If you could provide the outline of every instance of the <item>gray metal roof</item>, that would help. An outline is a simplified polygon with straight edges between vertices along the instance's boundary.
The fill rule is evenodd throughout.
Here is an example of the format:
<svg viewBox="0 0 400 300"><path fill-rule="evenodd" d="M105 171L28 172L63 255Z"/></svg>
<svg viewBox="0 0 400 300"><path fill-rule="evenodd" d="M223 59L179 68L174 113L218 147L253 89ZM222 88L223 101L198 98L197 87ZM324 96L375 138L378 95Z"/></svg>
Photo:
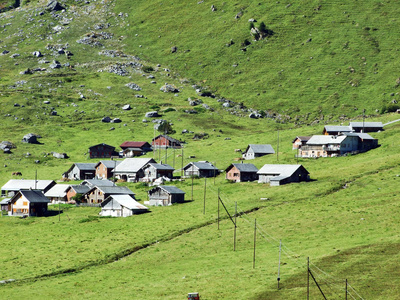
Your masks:
<svg viewBox="0 0 400 300"><path fill-rule="evenodd" d="M85 194L90 190L90 187L89 187L85 185L70 185L70 189L71 187L76 193Z"/></svg>
<svg viewBox="0 0 400 300"><path fill-rule="evenodd" d="M172 194L185 194L185 192L178 188L174 186L172 186L160 185L159 188L160 188L166 191L167 193ZM155 188L156 190L157 188L157 187Z"/></svg>
<svg viewBox="0 0 400 300"><path fill-rule="evenodd" d="M147 164L152 166L158 170L169 170L171 171L175 170L173 167L167 164L166 164L151 163Z"/></svg>
<svg viewBox="0 0 400 300"><path fill-rule="evenodd" d="M196 166L199 170L218 170L214 165L209 162L205 161L201 161L197 162L191 162L184 167L184 169L186 169L192 165Z"/></svg>
<svg viewBox="0 0 400 300"><path fill-rule="evenodd" d="M86 185L90 187L91 188L95 186L114 186L114 183L112 181L105 179L88 179L81 182L81 185Z"/></svg>
<svg viewBox="0 0 400 300"><path fill-rule="evenodd" d="M69 187L69 185L65 184L57 184L54 186L44 194L46 195L44 196L49 197L62 197L66 196L66 191Z"/></svg>
<svg viewBox="0 0 400 300"><path fill-rule="evenodd" d="M131 172L135 173L145 166L146 164L151 163L155 163L154 159L150 158L127 158L121 162L114 170L114 172Z"/></svg>
<svg viewBox="0 0 400 300"><path fill-rule="evenodd" d="M337 144L341 144L343 141L347 136L345 135L338 136L330 135L314 135L308 140L306 144L309 145L318 145Z"/></svg>
<svg viewBox="0 0 400 300"><path fill-rule="evenodd" d="M101 204L102 208L110 202L112 202L112 206L111 209L117 209L121 208L118 206L122 206L132 210L147 210L148 208L138 202L129 195L109 195Z"/></svg>
<svg viewBox="0 0 400 300"><path fill-rule="evenodd" d="M74 165L80 170L93 170L94 172L96 164L96 163L75 163Z"/></svg>
<svg viewBox="0 0 400 300"><path fill-rule="evenodd" d="M294 173L300 168L302 167L302 165L298 165L280 164L265 164L257 173L260 175L271 175L280 176L284 178L291 176Z"/></svg>
<svg viewBox="0 0 400 300"><path fill-rule="evenodd" d="M52 180L28 180L10 179L1 189L1 190L6 191L17 191L23 189L27 190L28 189L33 189L42 190L46 189L49 185L53 184L55 182Z"/></svg>
<svg viewBox="0 0 400 300"><path fill-rule="evenodd" d="M135 193L131 191L128 187L122 186L97 186L93 188L92 189L92 190L96 188L97 188L103 192L105 194L121 194L134 195Z"/></svg>
<svg viewBox="0 0 400 300"><path fill-rule="evenodd" d="M258 169L255 165L251 164L239 163L233 163L232 165L236 167L240 172L257 172L258 170Z"/></svg>
<svg viewBox="0 0 400 300"><path fill-rule="evenodd" d="M98 162L95 166L96 167L100 164L101 164L105 165L108 169L113 168L114 168L121 163L121 161L111 160L102 160Z"/></svg>
<svg viewBox="0 0 400 300"><path fill-rule="evenodd" d="M382 122L350 122L349 125L351 127L356 127L360 128L364 127L375 128L383 128L383 126Z"/></svg>
<svg viewBox="0 0 400 300"><path fill-rule="evenodd" d="M7 198L3 199L0 203L0 205L2 205L9 204L11 200L11 198Z"/></svg>
<svg viewBox="0 0 400 300"><path fill-rule="evenodd" d="M330 125L326 125L324 128L326 132L351 132L352 130L353 129L349 126Z"/></svg>
<svg viewBox="0 0 400 300"><path fill-rule="evenodd" d="M38 190L20 190L15 196L11 198L11 201L17 200L19 198L18 195L20 194L24 196L29 202L34 203L48 203L50 202L45 196L42 191Z"/></svg>
<svg viewBox="0 0 400 300"><path fill-rule="evenodd" d="M356 136L360 138L360 139L367 140L374 140L376 139L372 137L367 133L343 133L347 136Z"/></svg>
<svg viewBox="0 0 400 300"><path fill-rule="evenodd" d="M267 154L274 154L275 152L273 148L270 144L249 144L248 147L245 152L247 152L250 148L252 149L254 153Z"/></svg>

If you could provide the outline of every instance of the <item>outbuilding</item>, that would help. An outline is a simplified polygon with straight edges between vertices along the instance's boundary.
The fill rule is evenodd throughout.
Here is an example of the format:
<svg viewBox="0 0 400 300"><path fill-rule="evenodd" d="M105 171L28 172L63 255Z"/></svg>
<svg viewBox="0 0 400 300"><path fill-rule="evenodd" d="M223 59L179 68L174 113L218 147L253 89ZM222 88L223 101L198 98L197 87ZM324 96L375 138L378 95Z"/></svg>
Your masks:
<svg viewBox="0 0 400 300"><path fill-rule="evenodd" d="M184 172L184 175L188 177L192 176L205 177L214 177L218 175L219 174L219 170L211 163L207 161L200 161L198 162L191 162L188 164L183 168Z"/></svg>
<svg viewBox="0 0 400 300"><path fill-rule="evenodd" d="M295 182L308 181L309 179L309 172L301 165L277 164L265 164L257 173L259 177L258 183L270 183L271 186L278 186L284 184Z"/></svg>
<svg viewBox="0 0 400 300"><path fill-rule="evenodd" d="M99 214L102 216L123 217L127 217L136 214L143 213L148 211L147 207L141 204L134 199L133 195L109 195L101 204L101 211Z"/></svg>
<svg viewBox="0 0 400 300"><path fill-rule="evenodd" d="M255 165L251 164L237 163L233 163L225 170L226 172L226 179L231 180L235 182L252 181L254 181L258 179L258 175L257 173L258 169Z"/></svg>
<svg viewBox="0 0 400 300"><path fill-rule="evenodd" d="M243 151L242 157L246 160L248 160L263 156L269 154L274 154L275 152L273 148L270 144L249 144L244 152Z"/></svg>
<svg viewBox="0 0 400 300"><path fill-rule="evenodd" d="M178 188L174 186L169 186L161 185L156 187L155 187L148 192L149 198L149 202L148 200L149 205L154 206L166 206L170 205L174 203L182 203L186 200L184 198L185 196L185 192Z"/></svg>

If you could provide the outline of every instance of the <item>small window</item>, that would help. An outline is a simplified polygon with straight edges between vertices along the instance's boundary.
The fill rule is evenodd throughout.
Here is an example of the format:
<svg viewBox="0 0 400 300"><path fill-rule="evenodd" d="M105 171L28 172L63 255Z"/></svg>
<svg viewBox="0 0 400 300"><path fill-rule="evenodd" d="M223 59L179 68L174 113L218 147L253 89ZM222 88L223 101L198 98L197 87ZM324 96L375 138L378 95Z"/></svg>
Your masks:
<svg viewBox="0 0 400 300"><path fill-rule="evenodd" d="M23 206L28 206L28 202L27 201L23 201Z"/></svg>

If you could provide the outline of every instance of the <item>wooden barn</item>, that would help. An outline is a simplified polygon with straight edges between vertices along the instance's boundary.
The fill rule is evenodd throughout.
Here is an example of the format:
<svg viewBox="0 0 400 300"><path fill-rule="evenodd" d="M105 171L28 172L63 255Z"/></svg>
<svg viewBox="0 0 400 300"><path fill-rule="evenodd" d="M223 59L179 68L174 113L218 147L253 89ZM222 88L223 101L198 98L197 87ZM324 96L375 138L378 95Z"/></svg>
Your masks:
<svg viewBox="0 0 400 300"><path fill-rule="evenodd" d="M226 172L226 179L231 180L237 182L250 181L254 181L258 179L258 175L257 173L258 169L252 164L237 163L233 163L225 170Z"/></svg>
<svg viewBox="0 0 400 300"><path fill-rule="evenodd" d="M99 144L89 147L88 151L90 159L91 158L109 158L115 154L114 152L115 148L115 147L108 145L104 143L100 143L102 144Z"/></svg>
<svg viewBox="0 0 400 300"><path fill-rule="evenodd" d="M149 205L154 206L166 206L170 205L174 203L182 203L186 200L184 199L185 195L185 192L174 186L166 186L161 185L156 187L155 187L148 192L149 198L149 202L148 200Z"/></svg>
<svg viewBox="0 0 400 300"><path fill-rule="evenodd" d="M10 199L11 210L7 213L11 216L42 216L46 215L48 208L48 203L50 202L45 196L42 191L38 190L20 190Z"/></svg>
<svg viewBox="0 0 400 300"><path fill-rule="evenodd" d="M180 141L171 137L167 135L160 135L152 139L152 144L153 148L171 148L180 149L182 146Z"/></svg>
<svg viewBox="0 0 400 300"><path fill-rule="evenodd" d="M156 163L155 159L149 158L126 158L113 170L115 178L123 180L129 182L137 182L145 176L143 168L150 163Z"/></svg>
<svg viewBox="0 0 400 300"><path fill-rule="evenodd" d="M184 175L188 177L192 176L205 177L214 177L218 175L219 171L214 165L209 162L205 161L200 161L198 162L191 162L188 164L183 168L184 172Z"/></svg>
<svg viewBox="0 0 400 300"><path fill-rule="evenodd" d="M273 148L270 144L249 144L244 152L243 151L242 157L246 160L254 159L255 158L270 154L274 154L275 152Z"/></svg>
<svg viewBox="0 0 400 300"><path fill-rule="evenodd" d="M133 197L134 197L135 194L128 187L122 186L96 186L92 188L86 194L86 198L88 203L95 204L102 203L108 196L113 195L129 195Z"/></svg>
<svg viewBox="0 0 400 300"><path fill-rule="evenodd" d="M132 216L133 214L137 214L147 212L148 208L136 201L132 195L109 195L101 204L101 212L99 213L101 216L124 217Z"/></svg>
<svg viewBox="0 0 400 300"><path fill-rule="evenodd" d="M63 174L63 178L66 178L72 180L78 180L91 179L95 177L96 173L96 163L74 163L70 168L69 170L64 173Z"/></svg>
<svg viewBox="0 0 400 300"><path fill-rule="evenodd" d="M276 164L266 164L257 172L259 176L258 183L270 183L271 186L278 186L284 184L295 182L308 181L309 179L309 172L301 165Z"/></svg>
<svg viewBox="0 0 400 300"><path fill-rule="evenodd" d="M152 151L152 147L151 146L148 142L144 142L126 141L119 146L122 150L122 156L128 158L136 156L144 155L148 152Z"/></svg>
<svg viewBox="0 0 400 300"><path fill-rule="evenodd" d="M101 178L106 179L113 177L113 169L122 161L108 160L103 160L95 164L95 175L97 178Z"/></svg>
<svg viewBox="0 0 400 300"><path fill-rule="evenodd" d="M144 175L145 173L143 180L149 182L151 182L160 177L172 178L173 177L173 173L175 169L171 166L167 164L148 163L147 165L143 167Z"/></svg>
<svg viewBox="0 0 400 300"><path fill-rule="evenodd" d="M82 196L82 201L85 202L86 202L85 197L87 192L88 193L90 189L90 187L86 185L71 185L66 189L67 201L67 202L72 203L76 203L71 199L74 197L79 194L80 195Z"/></svg>

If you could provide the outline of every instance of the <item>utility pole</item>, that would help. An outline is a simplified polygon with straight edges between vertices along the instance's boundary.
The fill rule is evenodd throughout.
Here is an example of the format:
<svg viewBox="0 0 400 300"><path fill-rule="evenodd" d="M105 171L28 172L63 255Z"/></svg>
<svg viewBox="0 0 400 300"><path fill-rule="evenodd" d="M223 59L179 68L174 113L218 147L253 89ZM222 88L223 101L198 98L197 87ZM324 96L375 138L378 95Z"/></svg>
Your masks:
<svg viewBox="0 0 400 300"><path fill-rule="evenodd" d="M253 269L255 269L256 252L256 231L257 229L256 220L255 218L254 229L254 242L253 257Z"/></svg>
<svg viewBox="0 0 400 300"><path fill-rule="evenodd" d="M277 131L277 161L279 161L279 128Z"/></svg>
<svg viewBox="0 0 400 300"><path fill-rule="evenodd" d="M364 129L365 123L365 109L363 109L363 132L362 130L363 134L365 131L365 127Z"/></svg>
<svg viewBox="0 0 400 300"><path fill-rule="evenodd" d="M217 213L218 217L217 218L218 230L220 229L219 225L220 213L220 191L218 187L218 215Z"/></svg>
<svg viewBox="0 0 400 300"><path fill-rule="evenodd" d="M281 241L280 239L279 250L279 255L278 268L278 272L277 283L278 289L279 291L280 275L280 269L281 253Z"/></svg>
<svg viewBox="0 0 400 300"><path fill-rule="evenodd" d="M234 233L234 251L236 251L236 236L237 220L237 202L235 202L235 220L234 224L235 222Z"/></svg>
<svg viewBox="0 0 400 300"><path fill-rule="evenodd" d="M307 300L309 300L309 257L307 257Z"/></svg>
<svg viewBox="0 0 400 300"><path fill-rule="evenodd" d="M203 179L205 179L204 184L204 201L203 210L203 214L205 214L206 202L206 177Z"/></svg>
<svg viewBox="0 0 400 300"><path fill-rule="evenodd" d="M192 174L191 178L192 176L192 184L191 188L192 194L192 202L193 200L193 183L194 177Z"/></svg>
<svg viewBox="0 0 400 300"><path fill-rule="evenodd" d="M180 149L182 149L181 158L181 180L183 176L183 168L184 156L183 158L184 152L183 147Z"/></svg>

